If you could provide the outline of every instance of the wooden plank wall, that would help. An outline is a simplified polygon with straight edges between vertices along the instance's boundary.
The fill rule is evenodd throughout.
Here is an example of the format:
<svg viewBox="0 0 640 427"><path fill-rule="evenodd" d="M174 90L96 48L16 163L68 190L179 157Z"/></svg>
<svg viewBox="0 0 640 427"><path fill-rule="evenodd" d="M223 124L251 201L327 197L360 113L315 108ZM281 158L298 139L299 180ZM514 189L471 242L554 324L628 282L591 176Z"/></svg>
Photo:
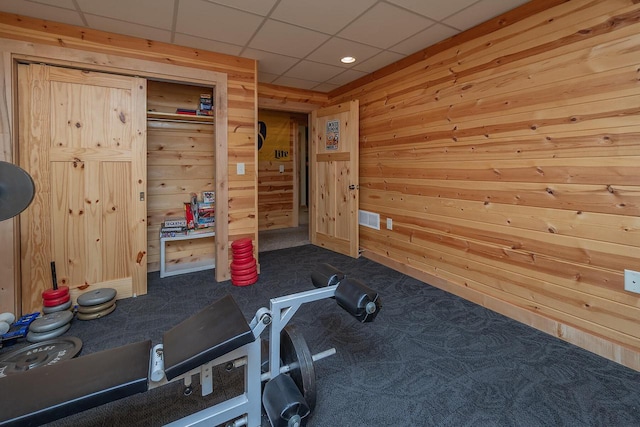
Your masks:
<svg viewBox="0 0 640 427"><path fill-rule="evenodd" d="M282 162L274 161L258 161L258 222L260 231L272 229L278 229L298 226L298 214L299 204L298 191L299 183L297 135L298 126L308 126L308 118L306 114L279 112L270 112L270 114L280 115L289 120L289 148L291 155L291 160ZM280 172L279 167L284 165L284 173ZM258 116L260 120L260 110Z"/></svg>
<svg viewBox="0 0 640 427"><path fill-rule="evenodd" d="M382 231L360 227L360 243L367 256L636 369L640 369L640 295L623 290L623 269L640 270L640 53L640 2L632 0L575 0L566 2L533 1L508 15L513 24L500 29L501 16L484 27L498 30L472 38L458 44L451 40L420 53L419 60L400 69L389 68L372 77L330 94L332 104L355 98L360 100L360 209L381 213ZM393 218L393 231L384 228L387 218Z"/></svg>
<svg viewBox="0 0 640 427"><path fill-rule="evenodd" d="M224 73L227 78L227 97L223 100L228 120L228 161L223 164L227 168L229 208L228 242L246 236L257 241L257 185L255 172L257 159L255 145L257 106L256 61L237 57L157 42L11 14L0 13L0 38L15 40L28 43L35 55L46 52L46 48L69 49L69 62L76 60L80 63L94 58L96 66L112 67L124 67L129 59L151 61L163 65L179 66L210 72ZM18 250L14 221L3 221L2 228L3 234L0 240L0 270L6 273L3 277L13 278L2 283L0 303L4 311L12 310L17 297L15 293L18 276L16 254ZM2 159L13 161L12 99L4 95L0 104ZM10 93L12 82L12 64L10 54L0 47L3 85L2 94ZM244 162L248 173L243 176L235 175L235 164L240 161ZM81 58L77 52L85 53Z"/></svg>
<svg viewBox="0 0 640 427"><path fill-rule="evenodd" d="M147 156L148 190L147 206L148 220L148 271L159 271L160 251L160 242L159 233L161 225L165 218L176 217L184 217L183 203L190 200L190 192L200 195L204 191L215 191L215 137L213 120L209 123L192 123L184 121L149 119L147 130ZM199 103L200 93L212 93L212 89L195 86L153 81L147 81L147 109L153 111L175 113L176 108L196 109ZM215 259L215 248L212 238L182 241L168 242L166 248L166 265L179 264L183 266L192 263L208 262Z"/></svg>

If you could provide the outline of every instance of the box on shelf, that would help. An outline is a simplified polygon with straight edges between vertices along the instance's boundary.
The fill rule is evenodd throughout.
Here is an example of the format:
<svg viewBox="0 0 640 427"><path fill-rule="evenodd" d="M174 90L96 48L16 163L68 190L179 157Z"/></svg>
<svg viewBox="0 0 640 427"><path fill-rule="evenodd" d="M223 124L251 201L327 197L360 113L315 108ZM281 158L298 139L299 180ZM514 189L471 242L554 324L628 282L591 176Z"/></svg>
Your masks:
<svg viewBox="0 0 640 427"><path fill-rule="evenodd" d="M165 218L164 222L163 223L163 227L186 227L187 223L186 218L180 218L176 217L174 218Z"/></svg>
<svg viewBox="0 0 640 427"><path fill-rule="evenodd" d="M207 203L214 203L215 201L215 191L205 191L203 192L202 193L202 202Z"/></svg>

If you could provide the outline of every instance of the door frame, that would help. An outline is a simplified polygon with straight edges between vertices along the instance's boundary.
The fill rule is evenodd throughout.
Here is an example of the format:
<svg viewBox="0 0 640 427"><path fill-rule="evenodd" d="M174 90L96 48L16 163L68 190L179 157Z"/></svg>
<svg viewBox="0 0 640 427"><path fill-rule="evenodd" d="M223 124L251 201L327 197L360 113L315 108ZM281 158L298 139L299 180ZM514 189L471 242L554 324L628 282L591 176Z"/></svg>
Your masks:
<svg viewBox="0 0 640 427"><path fill-rule="evenodd" d="M214 88L215 98L215 152L216 160L215 177L216 199L228 201L228 164L227 75L219 72L156 62L143 59L133 58L1 38L0 65L2 80L0 92L4 91L7 104L0 104L0 160L18 164L18 133L17 67L19 62L27 63L32 62L43 63L48 65L131 76L136 76L148 79L210 87ZM0 312L9 311L20 314L21 291L20 266L20 229L18 217L0 222L0 273L6 279L0 291ZM216 206L216 241L215 256L217 260L228 260L228 203L222 203ZM216 264L215 281L225 281L229 275L229 262L221 262ZM143 289L139 294L146 294L147 290Z"/></svg>

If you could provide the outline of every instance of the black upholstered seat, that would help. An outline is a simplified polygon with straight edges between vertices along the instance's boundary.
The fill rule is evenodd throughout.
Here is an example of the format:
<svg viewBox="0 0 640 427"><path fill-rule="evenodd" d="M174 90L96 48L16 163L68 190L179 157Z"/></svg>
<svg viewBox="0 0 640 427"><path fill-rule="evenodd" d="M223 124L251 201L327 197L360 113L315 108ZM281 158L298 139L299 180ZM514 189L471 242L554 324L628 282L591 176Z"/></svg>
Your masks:
<svg viewBox="0 0 640 427"><path fill-rule="evenodd" d="M227 295L206 307L197 314L187 319L164 334L163 338L165 375L170 380L255 340L252 332L242 312L231 295Z"/></svg>
<svg viewBox="0 0 640 427"><path fill-rule="evenodd" d="M5 377L0 379L0 426L37 426L109 402L148 390L148 378L151 341L144 341L60 362L53 365L41 367Z"/></svg>

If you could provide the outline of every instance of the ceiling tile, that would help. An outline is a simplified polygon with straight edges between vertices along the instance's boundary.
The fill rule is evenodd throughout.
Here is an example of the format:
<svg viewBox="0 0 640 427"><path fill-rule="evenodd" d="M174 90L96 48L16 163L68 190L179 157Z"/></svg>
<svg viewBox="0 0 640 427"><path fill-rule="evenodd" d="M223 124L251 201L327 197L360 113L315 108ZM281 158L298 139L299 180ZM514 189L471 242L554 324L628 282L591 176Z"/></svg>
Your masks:
<svg viewBox="0 0 640 427"><path fill-rule="evenodd" d="M469 6L478 1L479 0L456 0L436 1L414 0L388 0L389 2L405 8L435 20L439 21Z"/></svg>
<svg viewBox="0 0 640 427"><path fill-rule="evenodd" d="M86 14L85 17L90 28L97 29L104 31L152 40L170 43L171 41L171 32L141 25L137 25L113 19L90 15Z"/></svg>
<svg viewBox="0 0 640 427"><path fill-rule="evenodd" d="M527 2L529 0L482 0L468 8L446 19L442 22L452 26L462 31L466 30L510 10L511 10Z"/></svg>
<svg viewBox="0 0 640 427"><path fill-rule="evenodd" d="M327 35L288 24L270 20L268 20L262 27L251 41L249 47L262 50L300 58L304 57L314 50L321 44L328 39Z"/></svg>
<svg viewBox="0 0 640 427"><path fill-rule="evenodd" d="M76 11L67 9L29 2L22 0L0 0L0 10L4 12L17 14L47 20L68 24L80 26L85 25L80 16ZM68 3L61 3L66 6Z"/></svg>
<svg viewBox="0 0 640 427"><path fill-rule="evenodd" d="M341 64L340 59L345 56L353 56L359 61L364 61L380 52L380 49L369 46L359 43L334 37L310 54L307 59L317 62L339 66L345 68L351 68L353 64Z"/></svg>
<svg viewBox="0 0 640 427"><path fill-rule="evenodd" d="M309 61L302 61L297 64L290 70L285 73L285 76L320 82L322 82L331 78L345 70L343 68Z"/></svg>
<svg viewBox="0 0 640 427"><path fill-rule="evenodd" d="M264 19L258 16L226 7L198 0L191 0L187 2L181 1L179 5L176 31L181 33L238 45L245 45Z"/></svg>
<svg viewBox="0 0 640 427"><path fill-rule="evenodd" d="M206 0L212 3L215 3L231 7L263 16L267 16L275 4L276 4L277 0ZM183 2L191 0L180 0Z"/></svg>
<svg viewBox="0 0 640 427"><path fill-rule="evenodd" d="M433 24L431 20L406 11L397 7L384 3L379 3L338 34L341 37L385 49L415 34Z"/></svg>
<svg viewBox="0 0 640 427"><path fill-rule="evenodd" d="M281 74L290 69L294 65L300 61L300 59L254 49L246 49L242 54L243 57L254 59L258 61L258 67L259 71L267 73Z"/></svg>
<svg viewBox="0 0 640 427"><path fill-rule="evenodd" d="M277 7L272 13L270 17L272 18L332 35L339 31L373 5L377 0L325 0L321 1L313 0L281 0Z"/></svg>
<svg viewBox="0 0 640 427"><path fill-rule="evenodd" d="M277 74L258 72L258 81L264 83L272 83L275 79L279 77L279 75Z"/></svg>
<svg viewBox="0 0 640 427"><path fill-rule="evenodd" d="M356 64L353 68L355 70L364 72L369 73L376 71L381 68L392 63L397 61L403 58L403 55L389 51L385 51L360 64Z"/></svg>
<svg viewBox="0 0 640 427"><path fill-rule="evenodd" d="M176 44L193 48L232 55L239 56L239 55L243 47L227 43L210 40L199 37L197 37L176 33L174 37L174 44Z"/></svg>
<svg viewBox="0 0 640 427"><path fill-rule="evenodd" d="M76 0L83 13L102 16L105 17L168 30L172 29L174 0L111 0L107 1L101 0Z"/></svg>
<svg viewBox="0 0 640 427"><path fill-rule="evenodd" d="M328 84L329 83L341 86L368 74L369 73L352 70L346 70L341 74L335 77L328 80Z"/></svg>
<svg viewBox="0 0 640 427"><path fill-rule="evenodd" d="M438 23L425 30L390 48L390 50L407 55L409 55L419 51L438 42L448 38L458 33L459 32L450 27Z"/></svg>
<svg viewBox="0 0 640 427"><path fill-rule="evenodd" d="M309 81L290 77L280 77L271 83L283 86L298 88L303 89L309 89L309 90L318 85L318 82Z"/></svg>
<svg viewBox="0 0 640 427"><path fill-rule="evenodd" d="M339 85L332 84L324 82L312 88L312 90L322 92L329 92L340 87Z"/></svg>
<svg viewBox="0 0 640 427"><path fill-rule="evenodd" d="M73 0L25 0L28 2L32 3L47 4L53 6L64 8L76 11L75 4L74 6ZM19 3L20 1L13 0L12 3Z"/></svg>

